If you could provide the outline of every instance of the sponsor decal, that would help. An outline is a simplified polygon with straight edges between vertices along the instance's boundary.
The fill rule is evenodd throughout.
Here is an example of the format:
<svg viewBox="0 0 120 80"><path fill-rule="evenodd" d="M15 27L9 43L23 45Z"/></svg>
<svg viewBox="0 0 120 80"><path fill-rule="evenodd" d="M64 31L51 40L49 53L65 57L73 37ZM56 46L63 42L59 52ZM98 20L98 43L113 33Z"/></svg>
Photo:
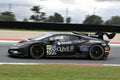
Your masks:
<svg viewBox="0 0 120 80"><path fill-rule="evenodd" d="M80 50L83 51L89 51L90 46L80 46Z"/></svg>
<svg viewBox="0 0 120 80"><path fill-rule="evenodd" d="M76 43L81 43L86 41L84 40L81 40L77 41L73 41Z"/></svg>
<svg viewBox="0 0 120 80"><path fill-rule="evenodd" d="M63 46L65 47L62 46L58 46L57 49L58 52L73 52L74 50L74 46Z"/></svg>
<svg viewBox="0 0 120 80"><path fill-rule="evenodd" d="M91 40L88 42L95 43L102 43L102 41L96 40Z"/></svg>
<svg viewBox="0 0 120 80"><path fill-rule="evenodd" d="M56 49L56 45L47 45L47 55L56 55L57 54Z"/></svg>
<svg viewBox="0 0 120 80"><path fill-rule="evenodd" d="M93 34L88 34L88 36L97 37L99 37L99 35Z"/></svg>
<svg viewBox="0 0 120 80"><path fill-rule="evenodd" d="M70 41L66 41L68 42L60 42L56 43L59 45L66 44L72 44L72 42Z"/></svg>
<svg viewBox="0 0 120 80"><path fill-rule="evenodd" d="M58 51L59 52L74 52L74 46L73 45L71 46L61 46L51 45L47 45L47 55L56 55Z"/></svg>

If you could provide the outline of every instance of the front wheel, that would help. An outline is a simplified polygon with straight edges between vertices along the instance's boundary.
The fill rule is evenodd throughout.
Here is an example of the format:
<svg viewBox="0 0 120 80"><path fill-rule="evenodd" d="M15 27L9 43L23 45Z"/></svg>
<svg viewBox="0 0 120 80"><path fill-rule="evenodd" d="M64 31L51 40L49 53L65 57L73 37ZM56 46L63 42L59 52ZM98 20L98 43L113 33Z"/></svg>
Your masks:
<svg viewBox="0 0 120 80"><path fill-rule="evenodd" d="M94 45L92 46L91 47L89 53L90 58L95 60L99 60L104 58L104 53L105 55L103 47L100 45Z"/></svg>
<svg viewBox="0 0 120 80"><path fill-rule="evenodd" d="M38 59L43 57L44 55L44 47L39 44L34 44L30 47L29 52L29 53L32 58Z"/></svg>

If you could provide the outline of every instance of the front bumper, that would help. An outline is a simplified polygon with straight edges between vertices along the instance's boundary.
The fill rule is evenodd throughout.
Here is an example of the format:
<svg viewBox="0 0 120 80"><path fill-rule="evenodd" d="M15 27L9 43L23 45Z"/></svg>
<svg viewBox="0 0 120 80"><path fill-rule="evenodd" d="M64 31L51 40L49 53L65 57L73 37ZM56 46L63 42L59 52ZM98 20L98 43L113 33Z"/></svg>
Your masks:
<svg viewBox="0 0 120 80"><path fill-rule="evenodd" d="M24 49L9 49L8 52L9 55L12 56L25 57L26 56L25 51Z"/></svg>

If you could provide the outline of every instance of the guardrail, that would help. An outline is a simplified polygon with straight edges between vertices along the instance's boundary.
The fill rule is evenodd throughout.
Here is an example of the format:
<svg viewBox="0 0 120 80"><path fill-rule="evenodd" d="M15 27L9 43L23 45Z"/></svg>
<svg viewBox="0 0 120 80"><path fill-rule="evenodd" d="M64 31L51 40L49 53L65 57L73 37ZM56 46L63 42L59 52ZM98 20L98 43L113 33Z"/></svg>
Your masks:
<svg viewBox="0 0 120 80"><path fill-rule="evenodd" d="M0 28L4 28L15 29L20 29L35 30L48 30L63 31L84 31L88 32L89 31L94 32L98 31L111 32L120 32L120 26L108 25L93 25L79 24L67 24L53 23L43 23L37 22L39 23L35 22L18 22L4 21L0 21Z"/></svg>

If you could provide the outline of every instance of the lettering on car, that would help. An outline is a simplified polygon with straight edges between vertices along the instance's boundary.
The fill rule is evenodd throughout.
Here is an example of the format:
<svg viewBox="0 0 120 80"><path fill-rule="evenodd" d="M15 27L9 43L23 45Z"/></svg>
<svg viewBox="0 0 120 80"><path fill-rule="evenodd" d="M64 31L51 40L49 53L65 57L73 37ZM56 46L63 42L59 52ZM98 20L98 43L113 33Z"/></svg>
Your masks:
<svg viewBox="0 0 120 80"><path fill-rule="evenodd" d="M74 46L73 45L69 46L61 46L51 45L47 45L47 55L56 55L58 51L59 52L74 52Z"/></svg>

